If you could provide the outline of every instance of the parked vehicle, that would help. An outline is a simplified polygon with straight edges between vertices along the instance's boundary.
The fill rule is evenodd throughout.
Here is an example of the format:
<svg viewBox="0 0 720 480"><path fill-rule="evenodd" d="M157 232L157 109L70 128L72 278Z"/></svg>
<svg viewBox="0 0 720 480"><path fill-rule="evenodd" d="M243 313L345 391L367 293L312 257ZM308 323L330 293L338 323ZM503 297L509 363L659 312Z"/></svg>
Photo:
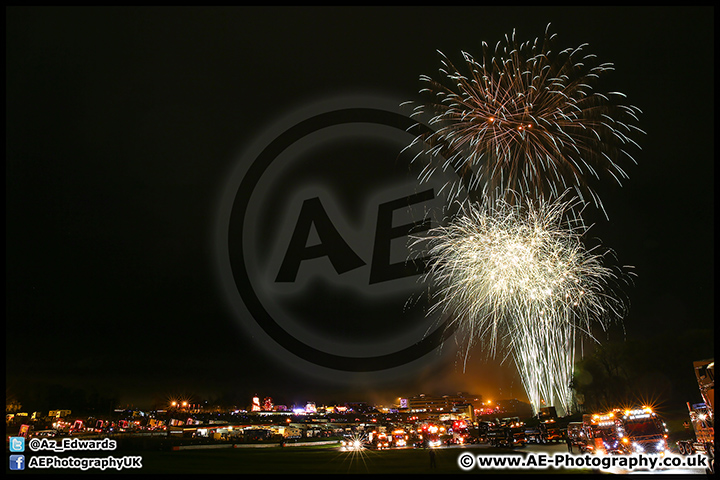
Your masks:
<svg viewBox="0 0 720 480"><path fill-rule="evenodd" d="M583 434L583 422L570 422L567 426L567 431L566 436L570 443L574 446L578 446L582 440Z"/></svg>
<svg viewBox="0 0 720 480"><path fill-rule="evenodd" d="M715 473L714 466L715 453L714 440L714 359L697 361L693 364L699 389L704 402L695 404L687 403L688 411L695 439L682 440L677 442L679 454L688 455L698 453L703 453L708 457L709 469L711 473Z"/></svg>

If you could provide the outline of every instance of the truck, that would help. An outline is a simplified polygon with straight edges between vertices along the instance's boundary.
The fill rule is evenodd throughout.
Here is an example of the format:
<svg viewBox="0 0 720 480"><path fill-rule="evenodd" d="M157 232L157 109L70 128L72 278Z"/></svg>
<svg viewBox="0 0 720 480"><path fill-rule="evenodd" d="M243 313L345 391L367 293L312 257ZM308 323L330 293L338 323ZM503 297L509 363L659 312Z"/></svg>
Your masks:
<svg viewBox="0 0 720 480"><path fill-rule="evenodd" d="M526 443L539 444L543 444L547 443L547 433L545 429L545 425L541 423L534 425L528 425L525 430Z"/></svg>
<svg viewBox="0 0 720 480"><path fill-rule="evenodd" d="M637 453L665 455L667 448L667 429L664 423L648 405L634 408L620 409L616 408L603 414L585 415L581 426L573 426L573 441L583 453L587 452L620 455Z"/></svg>
<svg viewBox="0 0 720 480"><path fill-rule="evenodd" d="M582 428L578 432L577 445L581 453L604 454L619 454L624 453L621 439L618 434L617 421L617 411L614 410L609 412L601 414L583 414Z"/></svg>
<svg viewBox="0 0 720 480"><path fill-rule="evenodd" d="M562 429L558 424L558 419L555 407L542 407L534 420L533 418L533 425L526 428L525 433L527 443L545 444L551 442L562 442L564 439L564 433Z"/></svg>
<svg viewBox="0 0 720 480"><path fill-rule="evenodd" d="M687 402L688 412L695 439L677 441L678 452L682 455L690 455L698 453L705 454L708 458L709 471L714 474L714 460L715 456L714 439L714 358L693 362L695 375L703 402L694 404Z"/></svg>
<svg viewBox="0 0 720 480"><path fill-rule="evenodd" d="M392 439L391 446L398 448L406 447L408 444L409 436L407 432L403 429L396 429L392 431Z"/></svg>
<svg viewBox="0 0 720 480"><path fill-rule="evenodd" d="M566 437L571 446L579 446L581 441L583 440L583 422L568 422L567 428Z"/></svg>
<svg viewBox="0 0 720 480"><path fill-rule="evenodd" d="M487 434L488 443L492 446L512 448L517 447L524 447L527 443L525 431L525 424L517 417L504 418L490 427Z"/></svg>
<svg viewBox="0 0 720 480"><path fill-rule="evenodd" d="M653 409L648 406L643 406L625 410L618 412L617 423L618 435L623 446L624 453L665 454L668 449L667 443L668 431L666 425Z"/></svg>
<svg viewBox="0 0 720 480"><path fill-rule="evenodd" d="M442 443L440 436L445 433L445 428L439 425L432 423L424 423L418 431L420 435L421 446L428 447L439 447Z"/></svg>
<svg viewBox="0 0 720 480"><path fill-rule="evenodd" d="M558 418L556 409L553 405L548 407L541 407L537 413L537 417L540 421L553 420L557 420Z"/></svg>
<svg viewBox="0 0 720 480"><path fill-rule="evenodd" d="M556 419L548 419L543 421L542 425L545 433L545 442L561 442L565 440L564 433L562 429L558 424Z"/></svg>

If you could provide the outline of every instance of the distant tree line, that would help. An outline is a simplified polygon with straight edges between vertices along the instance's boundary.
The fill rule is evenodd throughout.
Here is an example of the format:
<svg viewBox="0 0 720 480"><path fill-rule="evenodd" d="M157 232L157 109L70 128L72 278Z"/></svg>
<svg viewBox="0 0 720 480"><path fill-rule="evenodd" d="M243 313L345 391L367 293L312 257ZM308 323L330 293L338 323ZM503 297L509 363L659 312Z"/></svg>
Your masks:
<svg viewBox="0 0 720 480"><path fill-rule="evenodd" d="M586 412L602 411L607 409L634 405L650 404L670 410L683 409L686 402L696 403L702 401L694 374L693 362L714 357L714 332L710 330L699 330L667 329L641 339L611 340L595 346L576 363L572 387L582 402L578 407Z"/></svg>
<svg viewBox="0 0 720 480"><path fill-rule="evenodd" d="M118 407L118 395L105 393L101 393L92 388L85 388L60 384L50 384L46 385L36 385L21 392L12 394L21 400L22 410L26 412L43 412L47 414L50 410L67 409L71 410L74 415L107 415Z"/></svg>

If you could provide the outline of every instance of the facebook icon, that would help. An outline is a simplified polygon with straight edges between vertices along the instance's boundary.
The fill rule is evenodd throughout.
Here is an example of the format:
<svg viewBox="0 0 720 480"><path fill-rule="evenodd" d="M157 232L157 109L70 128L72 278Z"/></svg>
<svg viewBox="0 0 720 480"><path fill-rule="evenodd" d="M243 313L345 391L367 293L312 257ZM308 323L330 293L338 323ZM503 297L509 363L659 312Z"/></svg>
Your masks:
<svg viewBox="0 0 720 480"><path fill-rule="evenodd" d="M25 460L24 455L10 455L10 470L24 470L25 466Z"/></svg>

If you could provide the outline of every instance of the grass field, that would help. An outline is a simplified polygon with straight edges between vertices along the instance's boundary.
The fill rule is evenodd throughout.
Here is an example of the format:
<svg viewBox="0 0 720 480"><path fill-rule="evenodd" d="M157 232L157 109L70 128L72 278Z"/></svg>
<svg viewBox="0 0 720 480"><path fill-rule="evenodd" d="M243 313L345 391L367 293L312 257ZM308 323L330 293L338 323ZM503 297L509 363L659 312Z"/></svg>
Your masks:
<svg viewBox="0 0 720 480"><path fill-rule="evenodd" d="M354 452L340 451L337 446L300 446L286 447L275 446L263 448L215 448L168 450L140 450L120 448L112 452L84 451L57 454L56 457L91 458L106 458L141 457L142 468L132 468L120 470L91 468L84 471L78 468L71 468L25 469L33 473L88 474L185 474L196 475L221 474L392 474L540 474L593 473L589 469L569 470L558 470L550 468L521 470L517 469L481 469L475 465L468 472L459 467L458 460L462 453L470 453L474 457L480 455L529 453L529 449L508 450L496 448L445 448L435 449L435 466L431 466L430 450L424 449L413 449L365 450ZM46 452L27 452L26 464L31 462L31 458L46 455ZM565 446L558 446L558 451L565 451ZM11 473L7 464L5 473Z"/></svg>
<svg viewBox="0 0 720 480"><path fill-rule="evenodd" d="M436 468L431 468L429 451L424 449L368 450L357 452L342 452L330 447L302 447L251 449L188 450L157 452L142 452L143 468L138 473L195 474L226 474L230 473L243 474L452 474L467 473L476 474L484 472L475 468L466 473L459 467L457 460L463 449L436 449ZM492 470L494 474L546 473L550 474L567 473L591 473L587 471L527 470ZM489 453L500 453L500 450L471 450L476 454L484 452Z"/></svg>
<svg viewBox="0 0 720 480"><path fill-rule="evenodd" d="M341 452L336 449L319 447L303 447L279 448L260 449L191 450L164 452L146 452L143 456L143 473L239 473L262 474L309 474L320 473L335 474L358 473L427 473L431 472L429 454L424 450L410 450ZM450 465L450 457L445 461L437 456L438 471L449 472L449 468L456 473L459 469L456 464Z"/></svg>

